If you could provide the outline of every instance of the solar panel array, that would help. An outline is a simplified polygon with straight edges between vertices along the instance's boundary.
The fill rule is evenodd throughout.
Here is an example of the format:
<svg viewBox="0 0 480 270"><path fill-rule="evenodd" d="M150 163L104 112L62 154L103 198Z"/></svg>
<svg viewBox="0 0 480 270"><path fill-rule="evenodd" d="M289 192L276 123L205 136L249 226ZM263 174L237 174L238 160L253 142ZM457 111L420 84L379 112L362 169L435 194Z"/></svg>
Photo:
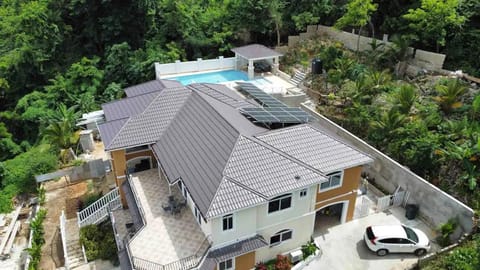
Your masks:
<svg viewBox="0 0 480 270"><path fill-rule="evenodd" d="M252 120L252 122L270 125L275 124L294 124L305 123L309 121L310 117L308 114L299 108L278 107L276 108L243 108L239 111L243 114L248 118Z"/></svg>
<svg viewBox="0 0 480 270"><path fill-rule="evenodd" d="M256 86L251 83L241 82L237 82L237 83L240 87L242 91L246 92L249 95L264 107L272 108L277 107L288 107L288 106L263 91Z"/></svg>

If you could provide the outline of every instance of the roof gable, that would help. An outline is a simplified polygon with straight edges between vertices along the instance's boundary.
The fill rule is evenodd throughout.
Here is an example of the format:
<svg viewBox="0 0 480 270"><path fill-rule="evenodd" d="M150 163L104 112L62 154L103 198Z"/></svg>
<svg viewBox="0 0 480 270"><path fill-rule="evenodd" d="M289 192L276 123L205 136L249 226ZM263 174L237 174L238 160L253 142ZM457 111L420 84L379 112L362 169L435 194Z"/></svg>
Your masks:
<svg viewBox="0 0 480 270"><path fill-rule="evenodd" d="M102 109L104 112L105 117L107 121L111 121L126 118L137 115L143 112L148 105L152 102L159 93L158 91L150 93L126 98L103 104L102 105Z"/></svg>
<svg viewBox="0 0 480 270"><path fill-rule="evenodd" d="M125 148L140 145L151 144L158 140L167 127L188 98L190 97L191 91L185 88L168 88L159 93L156 97L142 113L132 117L128 120L109 145L105 147L108 150L112 150L120 148Z"/></svg>
<svg viewBox="0 0 480 270"><path fill-rule="evenodd" d="M241 136L236 145L229 160L224 172L225 176L231 178L235 183L269 198L300 188L309 186L316 183L324 182L328 179L319 172L305 166L275 151L270 147L265 146L258 142L246 137Z"/></svg>

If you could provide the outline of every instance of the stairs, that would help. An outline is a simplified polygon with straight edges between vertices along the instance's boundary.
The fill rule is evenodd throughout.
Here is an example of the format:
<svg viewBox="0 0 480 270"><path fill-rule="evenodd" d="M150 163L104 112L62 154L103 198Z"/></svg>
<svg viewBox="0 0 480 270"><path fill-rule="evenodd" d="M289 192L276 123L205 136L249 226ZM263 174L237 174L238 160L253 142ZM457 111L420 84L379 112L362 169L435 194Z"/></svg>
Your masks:
<svg viewBox="0 0 480 270"><path fill-rule="evenodd" d="M298 86L305 80L306 74L302 72L298 71L296 71L294 75L290 80L290 82L296 86Z"/></svg>
<svg viewBox="0 0 480 270"><path fill-rule="evenodd" d="M78 212L77 211L78 226L81 227L92 224L97 224L104 220L106 220L109 216L110 211L121 207L121 203L119 191L118 187L117 187L90 205L86 208Z"/></svg>
<svg viewBox="0 0 480 270"><path fill-rule="evenodd" d="M66 256L68 265L67 264L67 269L77 269L87 264L84 259L82 248L79 241L79 229L77 219L70 219L66 221L66 237L67 241L66 244L67 248L67 252Z"/></svg>

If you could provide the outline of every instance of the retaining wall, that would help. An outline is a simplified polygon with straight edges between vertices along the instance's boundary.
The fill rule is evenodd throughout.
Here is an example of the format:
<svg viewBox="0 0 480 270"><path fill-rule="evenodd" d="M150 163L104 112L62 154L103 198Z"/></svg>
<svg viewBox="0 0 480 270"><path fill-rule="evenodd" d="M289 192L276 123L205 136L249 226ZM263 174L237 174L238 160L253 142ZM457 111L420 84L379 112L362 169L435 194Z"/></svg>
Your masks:
<svg viewBox="0 0 480 270"><path fill-rule="evenodd" d="M393 193L396 187L400 186L404 189L410 191L410 197L407 203L414 203L419 205L419 210L420 214L431 226L436 227L448 221L448 219L456 217L463 232L467 233L472 231L474 225L473 221L474 211L464 204L412 172L400 164L333 122L322 115L318 114L315 109L302 103L302 107L311 113L319 122L323 128L333 133L359 150L371 156L374 160L373 164L366 166L364 171L368 173L370 177L374 177L376 183L389 192Z"/></svg>
<svg viewBox="0 0 480 270"><path fill-rule="evenodd" d="M288 36L288 46L293 46L299 42L310 38L316 35L322 35L327 36L332 39L343 43L345 47L351 50L356 50L357 46L358 34L346 32L331 27L320 25L308 25L306 33L301 33L297 36ZM422 50L409 47L409 51L413 58L411 59L412 63L419 67L431 70L437 70L442 69L446 55ZM372 43L373 39L369 37L361 36L359 44L359 51L371 50L370 44ZM377 44L384 43L386 47L391 46L392 43L388 41L388 35L384 35L383 41L376 38Z"/></svg>

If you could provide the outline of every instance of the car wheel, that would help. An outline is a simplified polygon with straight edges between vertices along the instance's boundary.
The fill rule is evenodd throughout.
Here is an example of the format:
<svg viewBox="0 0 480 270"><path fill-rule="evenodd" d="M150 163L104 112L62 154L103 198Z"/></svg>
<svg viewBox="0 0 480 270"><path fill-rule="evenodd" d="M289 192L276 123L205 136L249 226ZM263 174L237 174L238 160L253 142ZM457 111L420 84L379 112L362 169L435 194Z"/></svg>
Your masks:
<svg viewBox="0 0 480 270"><path fill-rule="evenodd" d="M424 249L418 249L414 251L414 254L417 256L422 256L426 254L426 250Z"/></svg>
<svg viewBox="0 0 480 270"><path fill-rule="evenodd" d="M384 256L388 254L388 250L384 249L379 249L381 250L377 250L376 254L379 256Z"/></svg>

